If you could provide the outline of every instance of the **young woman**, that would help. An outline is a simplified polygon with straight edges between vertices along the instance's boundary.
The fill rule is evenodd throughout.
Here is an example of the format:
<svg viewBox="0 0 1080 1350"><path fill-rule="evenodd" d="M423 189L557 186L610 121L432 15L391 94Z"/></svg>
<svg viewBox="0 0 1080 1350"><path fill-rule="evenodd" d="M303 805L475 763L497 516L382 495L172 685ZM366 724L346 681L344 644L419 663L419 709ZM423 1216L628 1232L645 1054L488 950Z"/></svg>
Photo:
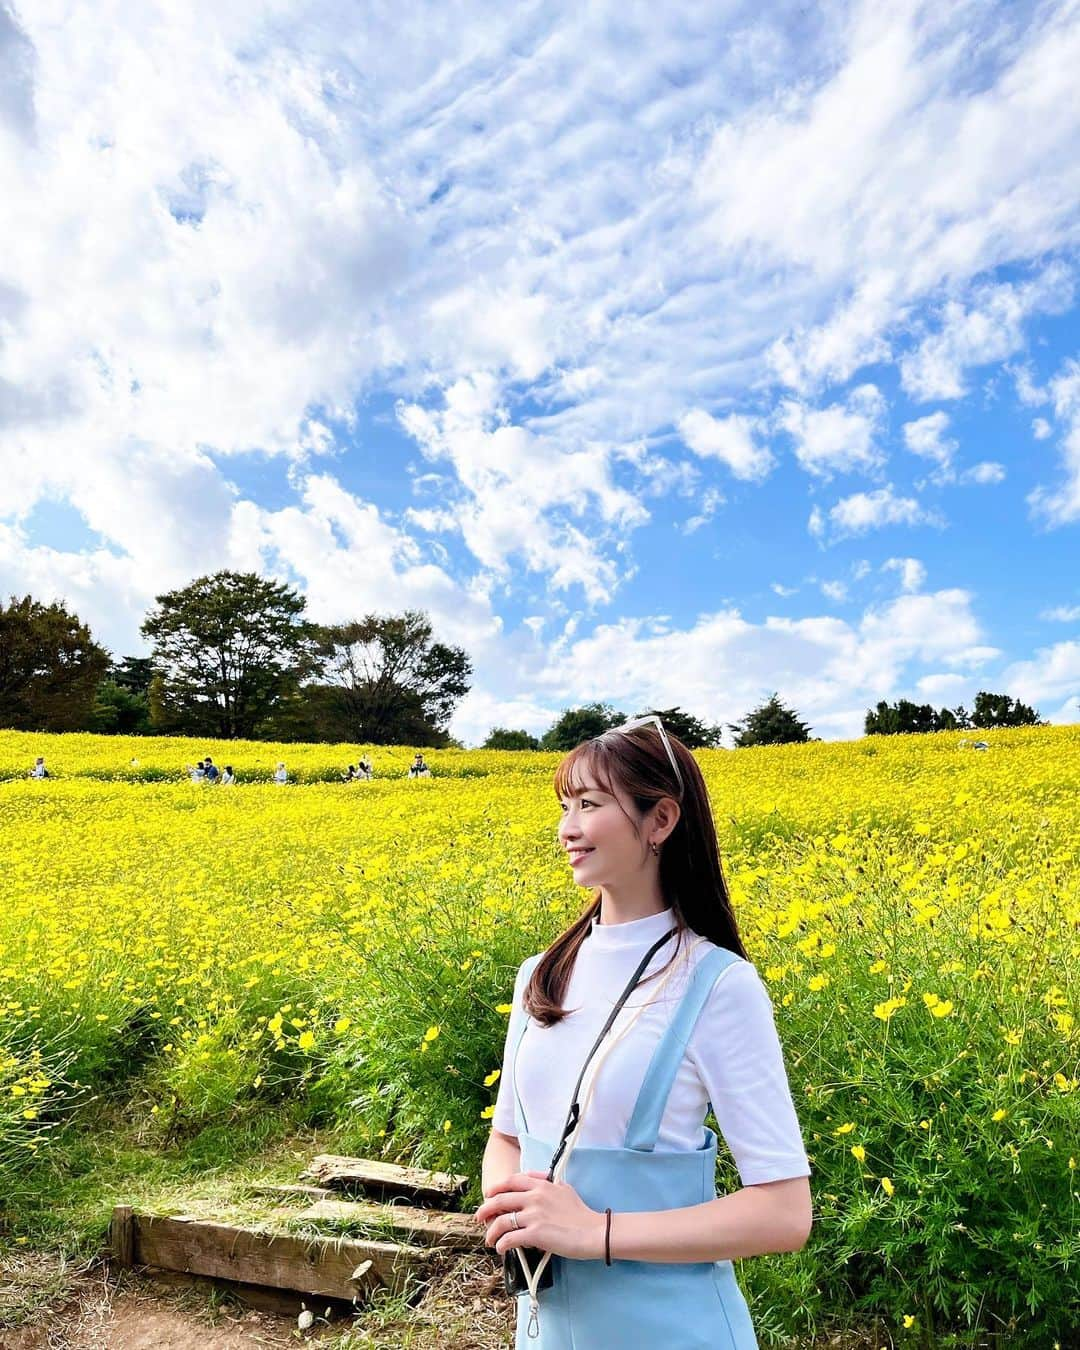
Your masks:
<svg viewBox="0 0 1080 1350"><path fill-rule="evenodd" d="M810 1173L767 991L742 948L723 875L706 788L694 756L653 717L633 721L577 747L558 765L554 785L563 810L558 836L578 884L595 888L586 913L544 952L525 961L518 971L493 1126L483 1162L483 1204L476 1213L497 1253L525 1253L520 1279L530 1286L518 1299L516 1346L550 1350L744 1350L757 1344L747 1306L733 1274L732 1259L802 1248L811 1228ZM710 1103L740 1175L742 1189L717 1197L715 1184L716 1135L703 1124ZM577 1123L560 1152L569 1105L590 1050L593 1054L579 1088ZM640 970L640 980L597 1046L598 1038L624 990Z"/></svg>

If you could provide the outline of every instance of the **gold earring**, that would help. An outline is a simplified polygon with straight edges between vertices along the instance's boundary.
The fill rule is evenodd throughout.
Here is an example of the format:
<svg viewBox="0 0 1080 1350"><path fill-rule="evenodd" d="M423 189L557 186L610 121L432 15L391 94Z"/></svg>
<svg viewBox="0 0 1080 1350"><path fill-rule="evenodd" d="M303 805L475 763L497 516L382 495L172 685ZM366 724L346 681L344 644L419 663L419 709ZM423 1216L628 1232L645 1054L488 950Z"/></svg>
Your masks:
<svg viewBox="0 0 1080 1350"><path fill-rule="evenodd" d="M654 840L650 845L654 857L655 856L659 856L659 849Z"/></svg>

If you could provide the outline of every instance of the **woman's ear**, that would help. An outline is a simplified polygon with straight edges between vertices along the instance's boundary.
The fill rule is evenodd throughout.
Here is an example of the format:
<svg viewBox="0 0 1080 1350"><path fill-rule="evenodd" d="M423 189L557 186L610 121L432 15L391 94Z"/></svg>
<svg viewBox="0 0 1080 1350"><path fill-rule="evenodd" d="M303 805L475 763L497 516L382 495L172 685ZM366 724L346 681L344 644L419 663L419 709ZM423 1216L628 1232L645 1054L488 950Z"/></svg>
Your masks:
<svg viewBox="0 0 1080 1350"><path fill-rule="evenodd" d="M681 815L681 808L674 798L664 797L659 800L653 808L655 825L652 837L657 844L663 843L676 827Z"/></svg>

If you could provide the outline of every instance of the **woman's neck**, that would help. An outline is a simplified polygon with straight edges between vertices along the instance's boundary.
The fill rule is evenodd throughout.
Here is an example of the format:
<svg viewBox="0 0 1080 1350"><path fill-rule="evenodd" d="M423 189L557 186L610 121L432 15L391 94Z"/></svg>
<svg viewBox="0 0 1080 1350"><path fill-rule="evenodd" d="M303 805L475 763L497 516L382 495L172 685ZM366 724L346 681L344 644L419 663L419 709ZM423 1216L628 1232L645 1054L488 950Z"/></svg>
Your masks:
<svg viewBox="0 0 1080 1350"><path fill-rule="evenodd" d="M615 886L600 887L601 901L597 922L603 926L632 922L665 911L668 907L659 886L659 878L655 877L649 882L625 887Z"/></svg>

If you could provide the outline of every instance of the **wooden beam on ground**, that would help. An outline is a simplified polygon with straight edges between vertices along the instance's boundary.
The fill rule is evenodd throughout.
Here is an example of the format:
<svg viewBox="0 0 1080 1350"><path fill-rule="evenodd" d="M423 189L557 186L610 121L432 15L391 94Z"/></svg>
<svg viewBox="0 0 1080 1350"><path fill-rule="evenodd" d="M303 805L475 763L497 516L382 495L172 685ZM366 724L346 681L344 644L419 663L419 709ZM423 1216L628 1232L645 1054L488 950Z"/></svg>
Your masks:
<svg viewBox="0 0 1080 1350"><path fill-rule="evenodd" d="M442 1212L407 1205L323 1198L302 1211L284 1209L275 1211L275 1217L286 1218L293 1222L324 1223L370 1227L413 1243L436 1245L455 1251L477 1251L482 1248L483 1230L472 1217L464 1214Z"/></svg>
<svg viewBox="0 0 1080 1350"><path fill-rule="evenodd" d="M109 1242L112 1258L120 1268L131 1268L134 1263L134 1241L135 1235L134 1212L131 1206L118 1205L114 1209L110 1220Z"/></svg>
<svg viewBox="0 0 1080 1350"><path fill-rule="evenodd" d="M452 1205L458 1203L468 1184L468 1177L402 1166L378 1161L331 1155L318 1155L302 1175L312 1178L322 1186L337 1190L354 1190L384 1198L397 1198L422 1204Z"/></svg>
<svg viewBox="0 0 1080 1350"><path fill-rule="evenodd" d="M412 1274L423 1275L436 1253L430 1248L407 1244L358 1239L302 1238L206 1220L140 1215L134 1216L134 1264L340 1299L362 1301L380 1287L401 1293Z"/></svg>

